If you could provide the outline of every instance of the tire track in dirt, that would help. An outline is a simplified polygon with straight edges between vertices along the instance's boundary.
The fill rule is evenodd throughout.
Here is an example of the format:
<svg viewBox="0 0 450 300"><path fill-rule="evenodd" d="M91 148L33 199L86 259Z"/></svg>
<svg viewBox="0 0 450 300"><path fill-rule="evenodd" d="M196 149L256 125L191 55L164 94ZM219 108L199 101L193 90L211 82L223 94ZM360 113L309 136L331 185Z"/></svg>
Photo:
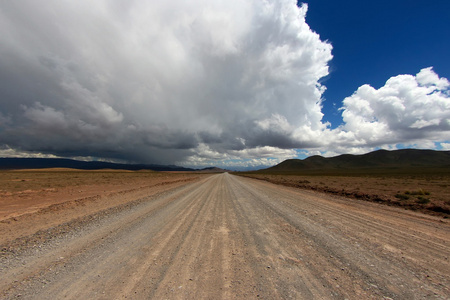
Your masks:
<svg viewBox="0 0 450 300"><path fill-rule="evenodd" d="M433 231L433 227L429 228L428 234L416 230L418 227L415 218L411 219L406 222L400 222L396 219L390 219L384 218L380 223L380 218L372 217L366 214L355 214L348 210L348 206L339 207L337 204L323 203L317 200L315 206L320 208L321 215L325 213L328 217L323 216L321 220L328 221L334 216L339 217L334 223L328 226L336 229L350 227L357 222L359 230L353 233L353 241L356 243L363 239L370 239L378 242L382 249L392 252L392 251L400 253L403 252L403 256L413 260L417 260L412 256L408 257L409 250L412 250L421 257L427 256L427 261L432 262L433 269L441 269L444 274L447 270L445 268L446 264L442 265L439 260L447 261L449 256L448 252L448 245L450 241L450 236L440 235L438 234L431 239L429 233L436 235ZM406 247L412 240L414 245L413 249ZM290 199L287 195L283 199ZM295 210L295 207L291 206L289 208ZM359 233L365 233L365 236ZM370 231L370 235L366 234Z"/></svg>
<svg viewBox="0 0 450 300"><path fill-rule="evenodd" d="M309 239L316 244L313 248L318 252L323 252L324 262L329 254L332 259L338 257L340 262L351 267L352 273L359 273L361 277L365 277L370 289L375 286L387 286L380 292L389 294L390 290L410 298L415 298L417 288L422 286L424 281L429 281L430 277L436 279L430 288L431 296L444 286L442 282L448 281L449 273L449 232L448 223L437 233L436 222L427 223L428 234L422 236L412 228L418 226L413 219L409 221L409 232L404 227L400 230L393 226L388 231L384 222L395 224L396 218L384 218L383 222L372 221L373 218L361 213L353 215L345 211L350 205L338 207L334 202L324 202L315 195L312 199L299 199L297 192L287 189L278 189L278 196L267 197L273 189L271 184L253 184L248 180L252 193L274 212L279 211L282 206L277 204L277 201L291 204L288 208L279 212L278 216L299 232L304 234L312 232L303 239ZM374 246L386 246L390 243L397 244L403 250L395 253L396 259L392 259L392 253L382 253L386 249ZM296 217L290 218L292 211L302 212L303 218ZM379 205L377 214L383 213L383 207ZM406 276L410 278L407 282L401 280ZM376 241L371 243L367 236ZM260 211L257 215L265 215ZM344 230L346 222L348 230ZM446 234L447 239L441 239ZM432 237L435 233L439 237ZM423 239L428 242L422 244ZM414 285L408 283L413 280ZM314 195L312 192L305 195ZM330 219L335 221L330 224ZM279 198L275 202L274 197ZM391 208L385 208L388 212ZM306 222L300 221L306 218Z"/></svg>
<svg viewBox="0 0 450 300"><path fill-rule="evenodd" d="M27 299L166 299L315 299L357 299L368 298L417 299L428 298L446 299L450 292L450 267L448 257L450 250L450 226L431 217L411 214L402 214L399 210L374 204L362 205L356 200L348 200L299 190L226 174L219 174L141 201L138 205L124 208L96 221L90 221L73 231L38 246L36 252L10 253L2 257L0 271L0 294L7 300L19 295Z"/></svg>

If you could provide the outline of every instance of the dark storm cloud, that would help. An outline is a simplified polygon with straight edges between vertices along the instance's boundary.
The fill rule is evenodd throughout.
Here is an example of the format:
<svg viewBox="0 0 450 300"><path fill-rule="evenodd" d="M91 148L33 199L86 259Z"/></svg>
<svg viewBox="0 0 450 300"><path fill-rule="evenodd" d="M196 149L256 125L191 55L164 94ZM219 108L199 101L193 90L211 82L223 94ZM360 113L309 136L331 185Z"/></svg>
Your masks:
<svg viewBox="0 0 450 300"><path fill-rule="evenodd" d="M64 156L98 156L104 158L151 162L183 161L188 157L200 155L202 144L223 155L229 151L268 146L287 148L293 145L288 136L261 130L256 122L269 118L273 113L283 115L296 125L308 122L320 122L321 112L313 104L319 101L321 93L317 81L328 73L326 64L331 58L331 46L319 40L318 35L311 31L304 20L306 8L298 8L294 1L261 2L257 1L195 1L189 4L179 1L164 3L153 1L130 1L125 4L114 1L51 1L39 4L34 1L10 2L1 3L0 83L1 91L0 109L1 141L4 148L31 151Z"/></svg>

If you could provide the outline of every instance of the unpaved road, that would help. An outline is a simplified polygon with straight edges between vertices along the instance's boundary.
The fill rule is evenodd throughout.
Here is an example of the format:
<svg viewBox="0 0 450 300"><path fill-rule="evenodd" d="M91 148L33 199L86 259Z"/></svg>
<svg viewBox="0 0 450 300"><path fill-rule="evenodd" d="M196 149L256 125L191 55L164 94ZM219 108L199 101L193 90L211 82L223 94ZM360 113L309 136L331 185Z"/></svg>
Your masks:
<svg viewBox="0 0 450 300"><path fill-rule="evenodd" d="M450 224L444 220L371 203L334 197L312 192L299 190L226 174L218 174L168 191L157 196L140 199L139 203L94 216L83 222L74 222L69 231L67 223L53 238L45 239L34 244L3 251L0 268L0 298L5 299L173 299L366 299L448 299L450 295Z"/></svg>

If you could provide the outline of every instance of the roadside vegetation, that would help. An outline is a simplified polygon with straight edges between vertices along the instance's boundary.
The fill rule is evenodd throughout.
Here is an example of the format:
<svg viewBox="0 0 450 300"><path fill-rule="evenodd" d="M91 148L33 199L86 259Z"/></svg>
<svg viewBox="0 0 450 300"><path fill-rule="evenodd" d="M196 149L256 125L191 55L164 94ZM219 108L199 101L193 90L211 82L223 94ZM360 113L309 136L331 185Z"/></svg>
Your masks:
<svg viewBox="0 0 450 300"><path fill-rule="evenodd" d="M414 171L408 170L401 171L383 170L379 169L373 170L366 170L347 172L343 171L339 172L316 171L305 174L301 172L269 172L265 171L233 173L237 175L244 176L292 187L311 190L368 201L381 203L393 206L397 206L412 210L440 216L450 218L450 172L442 169L423 169Z"/></svg>

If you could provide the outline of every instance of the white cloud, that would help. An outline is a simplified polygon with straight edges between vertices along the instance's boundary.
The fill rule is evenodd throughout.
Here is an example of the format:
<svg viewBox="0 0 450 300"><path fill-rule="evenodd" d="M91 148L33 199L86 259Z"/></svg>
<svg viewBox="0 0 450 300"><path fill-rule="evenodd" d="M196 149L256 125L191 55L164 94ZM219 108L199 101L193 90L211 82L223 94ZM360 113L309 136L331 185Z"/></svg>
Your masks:
<svg viewBox="0 0 450 300"><path fill-rule="evenodd" d="M194 150L192 155L188 157L183 161L177 162L177 164L195 168L206 166L216 166L231 169L243 169L259 167L268 167L279 163L287 159L294 158L298 155L295 149L283 149L267 146L248 149L236 150L228 150L224 153L220 153L211 149L207 144L201 144Z"/></svg>
<svg viewBox="0 0 450 300"><path fill-rule="evenodd" d="M445 150L450 151L450 143L440 143L440 145L442 148L442 150Z"/></svg>
<svg viewBox="0 0 450 300"><path fill-rule="evenodd" d="M0 147L0 158L57 158L57 156L49 154L45 154L33 152L19 151L12 148L7 145L3 145L5 146Z"/></svg>
<svg viewBox="0 0 450 300"><path fill-rule="evenodd" d="M309 156L314 155L333 156L344 153L353 154L363 154L379 148L392 150L405 147L427 149L437 149L438 143L448 142L450 134L450 82L445 78L441 78L430 68L421 69L417 76L409 75L400 75L390 78L383 87L376 89L367 84L360 87L352 96L345 98L341 109L344 123L336 129L330 129L324 124L315 130L312 126L304 125L296 128L289 133L297 142L310 146L303 149L310 149L304 153Z"/></svg>
<svg viewBox="0 0 450 300"><path fill-rule="evenodd" d="M383 87L376 89L368 85L363 85L351 96L343 100L342 114L345 124L338 130L353 134L352 140L357 141L357 146L379 146L387 144L426 144L431 146L435 142L448 140L450 129L450 108L449 91L450 85L448 79L440 78L430 67L422 70L415 76L411 75L400 75L390 78Z"/></svg>
<svg viewBox="0 0 450 300"><path fill-rule="evenodd" d="M250 149L236 150L232 150L228 152L236 159L241 158L246 159L269 158L279 158L284 160L286 159L293 158L297 156L297 152L293 149L283 149L268 146L260 147Z"/></svg>

